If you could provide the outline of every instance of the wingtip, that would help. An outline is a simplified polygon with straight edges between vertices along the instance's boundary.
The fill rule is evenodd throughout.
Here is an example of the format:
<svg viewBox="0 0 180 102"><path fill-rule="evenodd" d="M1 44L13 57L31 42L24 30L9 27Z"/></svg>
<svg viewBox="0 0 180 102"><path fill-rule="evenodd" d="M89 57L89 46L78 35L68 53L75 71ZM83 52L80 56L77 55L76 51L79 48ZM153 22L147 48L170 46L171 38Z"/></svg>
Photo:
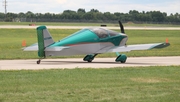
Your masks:
<svg viewBox="0 0 180 102"><path fill-rule="evenodd" d="M171 44L167 42L166 41L165 45L168 46Z"/></svg>
<svg viewBox="0 0 180 102"><path fill-rule="evenodd" d="M169 43L165 43L167 42L163 43L162 43L154 47L155 48L164 48L169 46L171 44Z"/></svg>

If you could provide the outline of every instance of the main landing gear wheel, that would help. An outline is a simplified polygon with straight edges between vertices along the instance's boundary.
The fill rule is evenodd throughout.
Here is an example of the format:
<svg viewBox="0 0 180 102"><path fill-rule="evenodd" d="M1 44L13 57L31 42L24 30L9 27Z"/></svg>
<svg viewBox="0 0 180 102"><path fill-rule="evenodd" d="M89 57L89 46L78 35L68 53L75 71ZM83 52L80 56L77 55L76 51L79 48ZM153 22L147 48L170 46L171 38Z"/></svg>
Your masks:
<svg viewBox="0 0 180 102"><path fill-rule="evenodd" d="M118 56L115 61L118 62L125 63L127 59L127 56L124 54L122 54Z"/></svg>
<svg viewBox="0 0 180 102"><path fill-rule="evenodd" d="M83 60L88 62L92 62L93 59L94 61L95 56L99 55L97 54L93 54L95 55L86 55Z"/></svg>
<svg viewBox="0 0 180 102"><path fill-rule="evenodd" d="M86 62L92 62L92 59L90 59Z"/></svg>

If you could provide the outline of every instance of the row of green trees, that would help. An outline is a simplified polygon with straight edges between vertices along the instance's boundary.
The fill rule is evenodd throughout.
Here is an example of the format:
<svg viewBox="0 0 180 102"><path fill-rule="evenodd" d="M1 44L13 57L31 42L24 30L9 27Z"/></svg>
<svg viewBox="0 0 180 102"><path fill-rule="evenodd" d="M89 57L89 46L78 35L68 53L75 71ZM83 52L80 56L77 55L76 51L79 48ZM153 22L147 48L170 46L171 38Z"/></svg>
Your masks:
<svg viewBox="0 0 180 102"><path fill-rule="evenodd" d="M150 11L146 12L144 11L140 12L136 10L130 10L129 13L125 13L115 12L116 13L105 12L103 13L96 9L91 9L90 11L86 12L85 9L81 9L81 8L76 11L68 10L63 11L63 13L56 14L52 13L47 13L41 14L43 13L34 13L30 11L29 11L26 13L8 13L5 15L4 13L0 13L0 17L1 21L10 21L8 22L15 21L20 21L27 22L31 21L40 22L60 22L58 21L64 22L62 21L68 22L66 21L75 22L117 22L117 20L121 20L123 22L130 22L128 21L135 22L146 22L167 23L175 23L180 24L180 14L176 13L177 14L173 14L167 15L167 13L158 11Z"/></svg>

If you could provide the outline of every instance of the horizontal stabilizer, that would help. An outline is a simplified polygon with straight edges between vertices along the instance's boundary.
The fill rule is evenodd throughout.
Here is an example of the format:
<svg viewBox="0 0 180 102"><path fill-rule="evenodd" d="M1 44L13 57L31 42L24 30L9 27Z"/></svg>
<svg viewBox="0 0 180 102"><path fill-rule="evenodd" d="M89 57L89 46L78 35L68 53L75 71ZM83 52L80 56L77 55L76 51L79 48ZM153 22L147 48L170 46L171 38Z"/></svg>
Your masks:
<svg viewBox="0 0 180 102"><path fill-rule="evenodd" d="M23 50L26 51L38 51L38 43L36 43L32 45L24 48Z"/></svg>
<svg viewBox="0 0 180 102"><path fill-rule="evenodd" d="M60 51L64 49L68 49L70 47L59 46L61 47L46 47L44 51ZM27 47L23 48L24 51L38 51L38 44L36 43L32 45Z"/></svg>
<svg viewBox="0 0 180 102"><path fill-rule="evenodd" d="M126 46L116 47L112 49L111 49L107 52L128 52L134 50L148 50L156 48L162 48L166 47L170 45L169 43L156 43L152 44L144 44L130 45Z"/></svg>

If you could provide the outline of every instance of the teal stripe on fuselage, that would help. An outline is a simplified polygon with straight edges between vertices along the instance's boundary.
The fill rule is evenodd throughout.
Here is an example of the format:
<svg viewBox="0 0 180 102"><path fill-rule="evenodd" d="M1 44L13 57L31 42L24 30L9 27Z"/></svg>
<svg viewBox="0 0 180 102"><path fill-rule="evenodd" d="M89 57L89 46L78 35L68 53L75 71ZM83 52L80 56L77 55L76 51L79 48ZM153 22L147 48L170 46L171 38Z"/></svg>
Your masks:
<svg viewBox="0 0 180 102"><path fill-rule="evenodd" d="M84 29L80 31L75 33L74 34L67 37L61 40L59 41L61 42L57 42L50 46L66 46L74 44L85 43L92 43L99 42L99 37L95 34L93 34L95 33L87 29Z"/></svg>

